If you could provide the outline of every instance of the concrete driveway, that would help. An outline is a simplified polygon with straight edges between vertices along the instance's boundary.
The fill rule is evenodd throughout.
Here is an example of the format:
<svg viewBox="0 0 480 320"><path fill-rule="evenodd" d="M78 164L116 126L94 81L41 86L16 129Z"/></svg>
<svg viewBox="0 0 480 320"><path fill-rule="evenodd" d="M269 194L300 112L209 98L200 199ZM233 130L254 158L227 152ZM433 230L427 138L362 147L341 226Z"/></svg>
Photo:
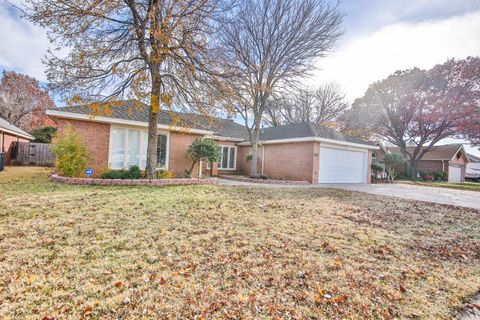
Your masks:
<svg viewBox="0 0 480 320"><path fill-rule="evenodd" d="M445 204L465 207L477 209L480 209L480 192L459 190L434 187L421 186L402 184L333 184L329 185L322 185L322 187L328 187L354 191L364 192L374 194L401 198L415 200L432 202L441 204Z"/></svg>
<svg viewBox="0 0 480 320"><path fill-rule="evenodd" d="M219 185L240 186L272 188L334 188L368 193L414 200L466 207L480 210L480 192L459 190L435 187L421 186L402 184L333 184L311 185L281 185L241 182L222 179L219 179Z"/></svg>

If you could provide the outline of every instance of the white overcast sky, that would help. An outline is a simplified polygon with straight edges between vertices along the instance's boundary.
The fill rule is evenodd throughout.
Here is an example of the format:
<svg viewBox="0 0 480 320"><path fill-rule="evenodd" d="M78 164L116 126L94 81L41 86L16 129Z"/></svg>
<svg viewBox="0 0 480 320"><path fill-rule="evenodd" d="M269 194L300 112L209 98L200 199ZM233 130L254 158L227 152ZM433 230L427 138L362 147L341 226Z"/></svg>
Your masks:
<svg viewBox="0 0 480 320"><path fill-rule="evenodd" d="M464 58L470 55L480 55L480 0L342 0L338 8L345 14L344 26L345 33L332 54L318 62L319 70L309 79L304 80L306 84L313 86L330 81L336 82L342 87L350 101L362 96L370 83L384 78L397 70L416 67L429 68L450 58ZM4 0L0 0L0 69L14 70L34 76L42 82L46 81L42 59L50 45L45 31L21 19L18 11L7 4ZM480 155L476 150L468 149Z"/></svg>

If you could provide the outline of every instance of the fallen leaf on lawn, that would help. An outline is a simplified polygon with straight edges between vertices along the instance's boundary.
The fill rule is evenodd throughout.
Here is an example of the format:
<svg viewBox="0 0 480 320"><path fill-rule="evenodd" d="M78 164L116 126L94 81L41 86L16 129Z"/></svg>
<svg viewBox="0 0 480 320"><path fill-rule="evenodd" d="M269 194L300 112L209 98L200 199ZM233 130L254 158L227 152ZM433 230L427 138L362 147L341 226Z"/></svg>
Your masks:
<svg viewBox="0 0 480 320"><path fill-rule="evenodd" d="M123 283L119 281L120 282L116 282L115 285L116 288L119 288L123 286Z"/></svg>
<svg viewBox="0 0 480 320"><path fill-rule="evenodd" d="M89 306L88 306L83 310L83 314L86 315L91 314L93 310L93 308Z"/></svg>

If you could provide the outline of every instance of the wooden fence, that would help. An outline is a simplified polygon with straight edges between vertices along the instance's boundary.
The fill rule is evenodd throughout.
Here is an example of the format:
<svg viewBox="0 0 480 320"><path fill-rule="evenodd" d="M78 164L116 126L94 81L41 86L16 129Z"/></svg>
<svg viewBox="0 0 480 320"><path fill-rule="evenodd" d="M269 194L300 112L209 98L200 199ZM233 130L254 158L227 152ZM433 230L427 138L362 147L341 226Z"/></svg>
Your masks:
<svg viewBox="0 0 480 320"><path fill-rule="evenodd" d="M14 163L20 165L48 166L53 166L54 162L54 156L50 150L50 144L43 143L21 142L15 142L12 157L14 159Z"/></svg>

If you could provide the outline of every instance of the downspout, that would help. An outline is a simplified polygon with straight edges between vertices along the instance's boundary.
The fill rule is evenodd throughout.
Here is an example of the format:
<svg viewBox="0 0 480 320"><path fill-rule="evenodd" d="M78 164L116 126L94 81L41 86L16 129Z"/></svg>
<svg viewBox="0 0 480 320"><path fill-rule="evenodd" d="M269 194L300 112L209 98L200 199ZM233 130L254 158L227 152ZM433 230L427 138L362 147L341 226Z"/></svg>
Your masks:
<svg viewBox="0 0 480 320"><path fill-rule="evenodd" d="M265 159L265 149L264 145L259 142L259 144L262 148L262 158L261 173L263 176L264 172L264 166L265 162L264 157Z"/></svg>
<svg viewBox="0 0 480 320"><path fill-rule="evenodd" d="M199 167L198 178L201 179L202 177L202 160L200 160L199 163ZM205 138L205 136L200 139L202 140L206 139Z"/></svg>

